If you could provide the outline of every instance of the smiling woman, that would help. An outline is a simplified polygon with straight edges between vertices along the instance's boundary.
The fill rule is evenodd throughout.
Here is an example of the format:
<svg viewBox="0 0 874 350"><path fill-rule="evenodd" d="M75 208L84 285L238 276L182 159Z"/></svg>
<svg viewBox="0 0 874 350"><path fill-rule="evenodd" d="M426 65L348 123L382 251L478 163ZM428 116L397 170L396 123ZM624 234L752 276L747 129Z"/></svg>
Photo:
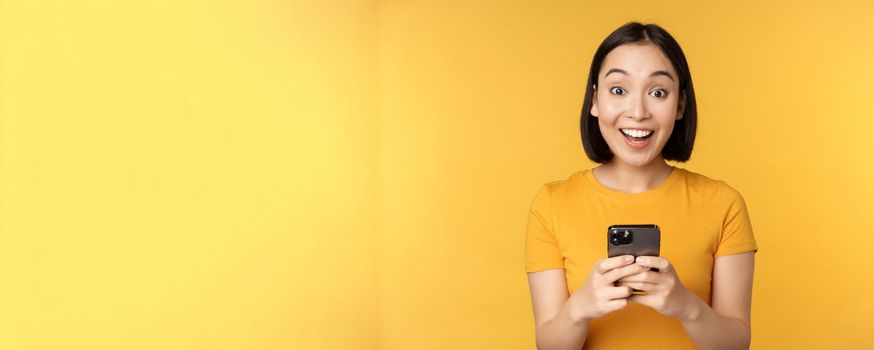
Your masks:
<svg viewBox="0 0 874 350"><path fill-rule="evenodd" d="M600 163L608 163L614 156L603 135L612 135L613 131L604 133L597 109L598 94L604 99L609 97L612 102L604 112L612 112L617 108L638 108L630 113L643 113L648 106L661 107L656 112L664 112L666 107L673 107L664 113L676 114L676 130L668 128L668 139L652 148L660 149L665 160L687 161L691 155L697 128L697 108L690 70L684 54L678 43L666 31L655 25L630 24L621 27L605 39L595 54L590 69L583 109L583 114L580 125L584 149L591 159ZM651 99L640 100L627 98L630 92L645 92ZM639 106L617 106L616 102L641 102ZM608 94L627 97L619 101ZM603 79L604 88L598 89L599 79ZM639 82L643 86L630 86ZM601 68L608 68L603 74Z"/></svg>
<svg viewBox="0 0 874 350"><path fill-rule="evenodd" d="M618 153L625 153L623 159L629 159L634 166L647 164L660 154L672 133L675 121L683 119L684 108L681 99L685 91L681 91L679 84L673 77L677 75L669 60L662 53L660 48L647 42L622 45L611 51L604 59L604 67L623 67L609 69L601 79L601 88L593 84L594 93L592 97L590 112L591 116L583 125L589 125L595 120L598 124L598 128L591 128L592 136L599 135L610 145L625 143L634 151L647 150L647 152L627 152L626 147L614 147ZM614 153L607 147L606 152Z"/></svg>
<svg viewBox="0 0 874 350"><path fill-rule="evenodd" d="M695 141L697 112L689 67L678 44L664 29L652 24L629 23L610 34L597 50L592 63L581 119L582 144L589 158L602 165L575 173L566 179L544 184L531 203L526 240L526 267L534 312L537 347L541 349L621 349L748 348L750 343L750 315L754 254L758 250L742 195L724 182L666 164L666 160L688 161ZM661 230L661 256L618 256L605 259L606 229L615 224L656 224Z"/></svg>

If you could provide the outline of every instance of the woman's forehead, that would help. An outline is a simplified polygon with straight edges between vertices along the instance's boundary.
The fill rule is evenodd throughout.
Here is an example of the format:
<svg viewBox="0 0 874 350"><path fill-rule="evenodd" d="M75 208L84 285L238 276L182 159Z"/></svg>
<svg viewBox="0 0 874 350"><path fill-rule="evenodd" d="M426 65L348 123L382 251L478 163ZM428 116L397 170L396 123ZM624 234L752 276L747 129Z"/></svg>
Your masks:
<svg viewBox="0 0 874 350"><path fill-rule="evenodd" d="M677 74L670 61L660 48L651 43L631 43L621 45L615 48L607 55L602 63L599 76L603 78L606 74L612 70L620 70L626 73L631 78L647 78L659 76L652 73L662 71L670 73L672 79L677 81Z"/></svg>

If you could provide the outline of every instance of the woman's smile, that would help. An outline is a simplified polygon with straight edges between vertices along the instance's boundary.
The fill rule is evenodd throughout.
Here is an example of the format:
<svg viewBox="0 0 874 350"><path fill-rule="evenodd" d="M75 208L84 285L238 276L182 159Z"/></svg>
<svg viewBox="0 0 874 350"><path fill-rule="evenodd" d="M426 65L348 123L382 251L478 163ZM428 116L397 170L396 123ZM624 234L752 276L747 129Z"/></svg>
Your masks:
<svg viewBox="0 0 874 350"><path fill-rule="evenodd" d="M652 130L644 129L636 129L623 128L619 129L623 136L627 145L636 150L639 150L647 147L651 142L651 137L656 133Z"/></svg>

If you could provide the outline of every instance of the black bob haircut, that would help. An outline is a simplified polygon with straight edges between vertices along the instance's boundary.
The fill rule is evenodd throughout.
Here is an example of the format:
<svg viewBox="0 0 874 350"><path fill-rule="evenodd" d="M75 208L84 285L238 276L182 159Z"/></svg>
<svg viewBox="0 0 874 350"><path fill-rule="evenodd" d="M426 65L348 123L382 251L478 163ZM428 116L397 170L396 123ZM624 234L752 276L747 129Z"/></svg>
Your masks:
<svg viewBox="0 0 874 350"><path fill-rule="evenodd" d="M685 94L685 104L683 117L675 123L671 134L661 153L664 159L682 162L688 161L691 155L696 134L697 116L695 95L690 72L685 56L681 48L674 38L667 31L655 24L643 24L636 22L630 22L613 31L600 45L594 55L588 77L580 122L580 129L583 147L588 157L593 161L599 163L608 163L614 156L600 131L597 118L591 115L594 91L598 81L598 76L604 59L613 49L621 45L631 43L650 43L658 47L672 63L674 69L679 76L680 100Z"/></svg>

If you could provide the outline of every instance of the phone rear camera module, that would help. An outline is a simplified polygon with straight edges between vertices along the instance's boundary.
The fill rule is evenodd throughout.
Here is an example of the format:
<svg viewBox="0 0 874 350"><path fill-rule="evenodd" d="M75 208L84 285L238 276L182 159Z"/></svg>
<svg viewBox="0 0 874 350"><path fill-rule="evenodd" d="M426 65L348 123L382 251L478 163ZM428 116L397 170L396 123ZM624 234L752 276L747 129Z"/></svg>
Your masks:
<svg viewBox="0 0 874 350"><path fill-rule="evenodd" d="M627 230L620 231L618 230L612 230L611 233L611 243L614 245L625 245L630 244L633 240L633 233Z"/></svg>

